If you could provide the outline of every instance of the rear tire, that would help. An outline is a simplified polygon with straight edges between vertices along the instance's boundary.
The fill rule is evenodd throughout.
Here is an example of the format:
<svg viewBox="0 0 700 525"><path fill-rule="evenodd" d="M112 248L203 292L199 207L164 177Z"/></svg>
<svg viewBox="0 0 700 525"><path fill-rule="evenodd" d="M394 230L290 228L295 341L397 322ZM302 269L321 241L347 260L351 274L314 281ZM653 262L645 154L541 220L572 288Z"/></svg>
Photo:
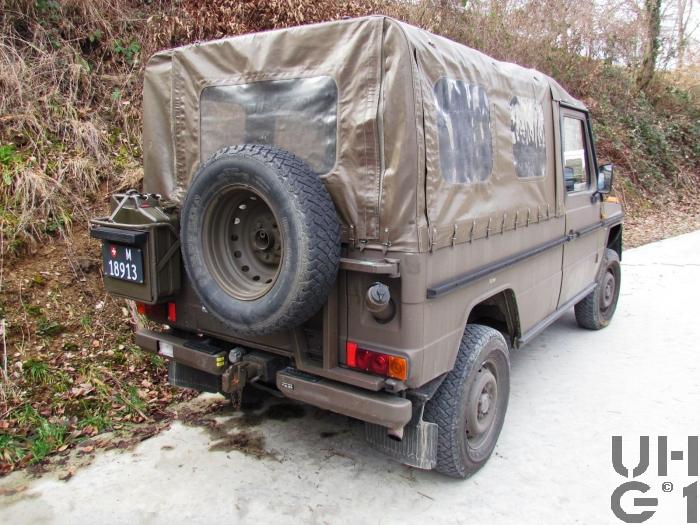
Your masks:
<svg viewBox="0 0 700 525"><path fill-rule="evenodd" d="M466 328L460 344L455 365L431 400L426 404L424 419L438 424L437 471L448 476L462 479L471 476L483 466L493 452L503 424L508 403L510 362L507 345L501 333L487 326L469 324Z"/></svg>
<svg viewBox="0 0 700 525"><path fill-rule="evenodd" d="M604 258L599 272L595 289L575 306L576 321L580 327L591 330L599 330L608 326L615 312L619 296L621 277L621 269L619 256L614 250L606 249Z"/></svg>

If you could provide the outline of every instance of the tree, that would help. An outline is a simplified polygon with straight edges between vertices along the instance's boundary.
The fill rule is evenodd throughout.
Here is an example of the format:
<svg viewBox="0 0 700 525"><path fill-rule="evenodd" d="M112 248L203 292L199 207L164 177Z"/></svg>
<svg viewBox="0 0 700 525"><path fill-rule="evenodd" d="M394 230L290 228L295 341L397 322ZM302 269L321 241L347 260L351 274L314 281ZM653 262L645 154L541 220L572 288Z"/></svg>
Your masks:
<svg viewBox="0 0 700 525"><path fill-rule="evenodd" d="M646 37L645 46L642 63L637 76L637 85L640 90L644 90L649 84L653 78L656 68L656 64L660 47L661 19L661 0L644 0L644 14L646 25Z"/></svg>
<svg viewBox="0 0 700 525"><path fill-rule="evenodd" d="M677 67L681 68L685 65L685 61L689 36L689 23L691 19L693 6L693 0L677 0L676 15L677 51Z"/></svg>

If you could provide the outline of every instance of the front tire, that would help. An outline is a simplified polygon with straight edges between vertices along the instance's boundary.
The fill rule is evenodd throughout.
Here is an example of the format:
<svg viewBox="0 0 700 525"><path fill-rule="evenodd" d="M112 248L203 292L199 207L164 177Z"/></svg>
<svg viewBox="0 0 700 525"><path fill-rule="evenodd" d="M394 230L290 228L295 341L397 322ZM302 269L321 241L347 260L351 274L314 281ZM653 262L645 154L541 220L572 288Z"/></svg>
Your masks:
<svg viewBox="0 0 700 525"><path fill-rule="evenodd" d="M608 326L615 312L619 296L621 277L620 257L614 250L606 249L604 258L602 262L595 289L575 306L576 321L580 327L591 330L599 330Z"/></svg>
<svg viewBox="0 0 700 525"><path fill-rule="evenodd" d="M455 365L431 400L426 404L424 416L426 420L438 424L437 471L450 477L467 478L479 470L487 461L494 449L503 424L508 403L510 362L507 345L501 333L487 326L471 324L466 327L460 345Z"/></svg>

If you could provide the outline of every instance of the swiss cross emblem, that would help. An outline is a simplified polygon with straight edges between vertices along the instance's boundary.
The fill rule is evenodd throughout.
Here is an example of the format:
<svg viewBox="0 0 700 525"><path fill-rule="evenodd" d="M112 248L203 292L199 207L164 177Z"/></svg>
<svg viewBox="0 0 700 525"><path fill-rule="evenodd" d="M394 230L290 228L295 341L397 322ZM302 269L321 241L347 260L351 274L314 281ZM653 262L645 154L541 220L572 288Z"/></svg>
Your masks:
<svg viewBox="0 0 700 525"><path fill-rule="evenodd" d="M111 255L113 258L117 257L117 250L115 246L112 246L110 252L111 250Z"/></svg>

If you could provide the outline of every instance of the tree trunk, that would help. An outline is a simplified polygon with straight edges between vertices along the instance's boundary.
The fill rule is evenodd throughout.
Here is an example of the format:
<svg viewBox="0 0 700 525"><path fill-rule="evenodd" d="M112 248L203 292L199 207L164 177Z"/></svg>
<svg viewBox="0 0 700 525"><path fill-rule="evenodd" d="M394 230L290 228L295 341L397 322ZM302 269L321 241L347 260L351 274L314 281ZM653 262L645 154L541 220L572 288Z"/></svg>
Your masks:
<svg viewBox="0 0 700 525"><path fill-rule="evenodd" d="M653 78L655 72L657 59L660 46L661 14L661 0L644 0L646 24L646 38L645 49L642 63L637 76L637 84L639 89L642 90L646 88Z"/></svg>
<svg viewBox="0 0 700 525"><path fill-rule="evenodd" d="M676 31L678 40L677 45L677 60L676 67L680 69L684 68L688 41L687 28L692 15L693 5L693 0L677 0L676 17Z"/></svg>

